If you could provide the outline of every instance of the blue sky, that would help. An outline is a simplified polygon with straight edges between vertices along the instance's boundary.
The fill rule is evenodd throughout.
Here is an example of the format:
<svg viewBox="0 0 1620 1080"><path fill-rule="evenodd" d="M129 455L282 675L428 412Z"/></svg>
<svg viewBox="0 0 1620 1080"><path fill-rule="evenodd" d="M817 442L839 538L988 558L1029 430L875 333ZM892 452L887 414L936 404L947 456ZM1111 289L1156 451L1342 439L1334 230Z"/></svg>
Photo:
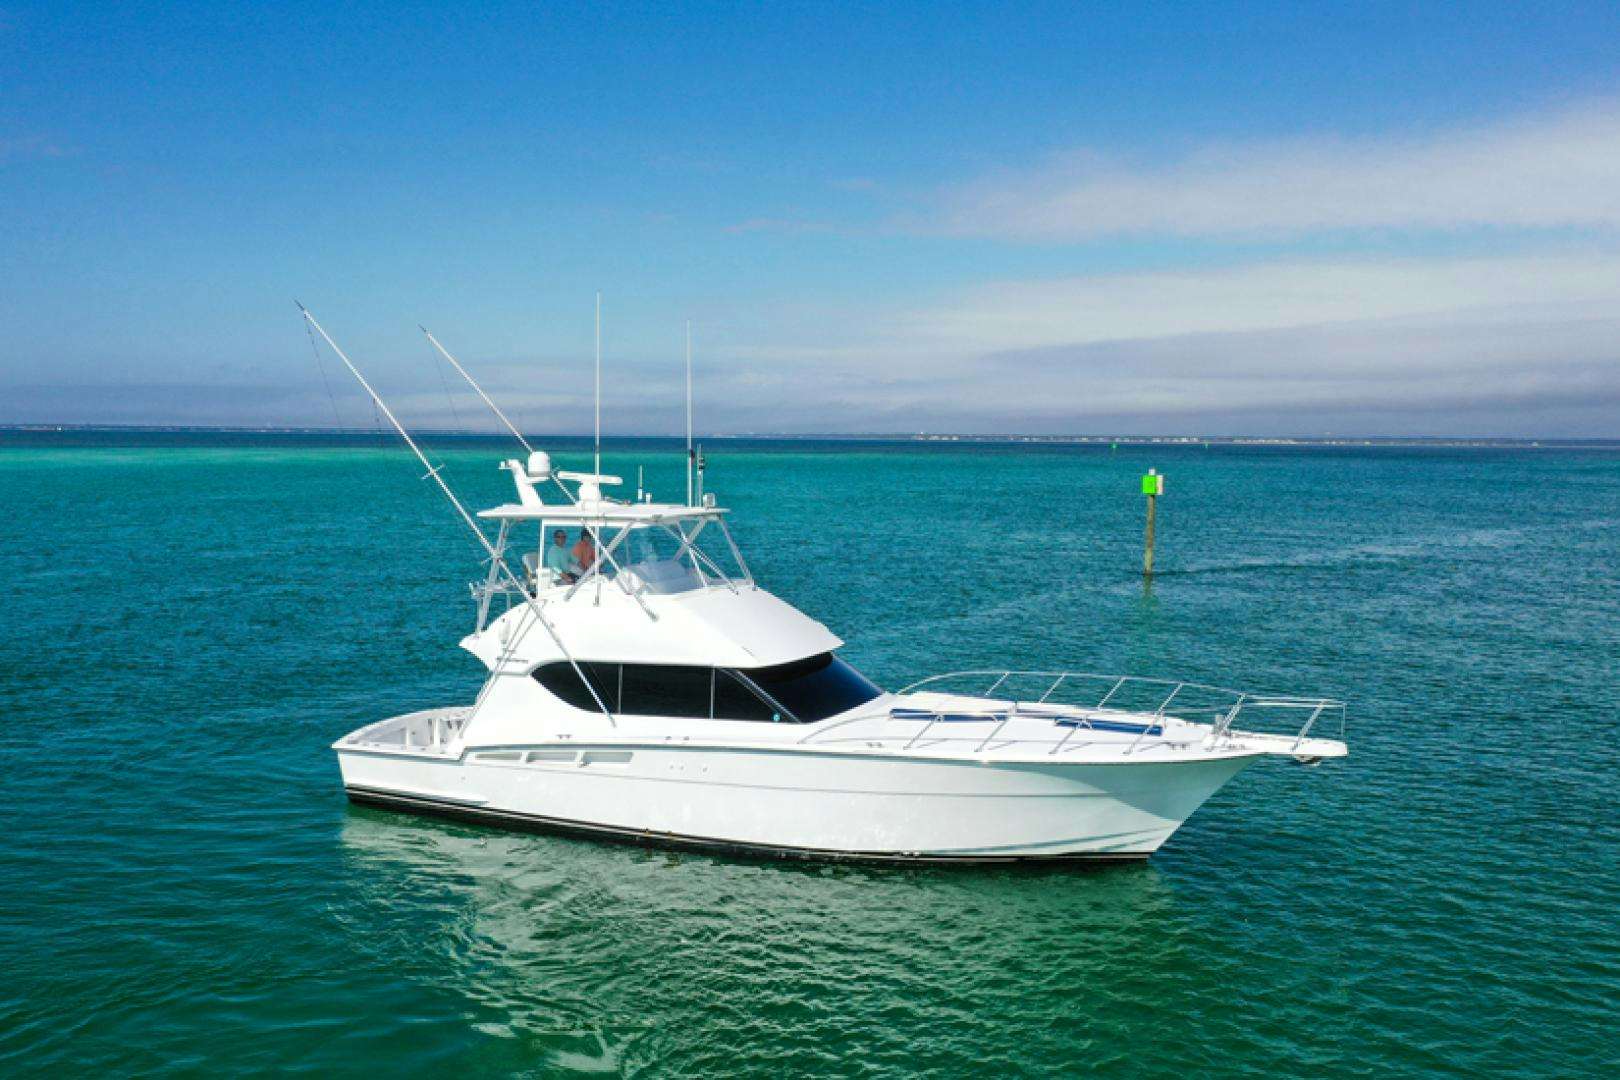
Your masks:
<svg viewBox="0 0 1620 1080"><path fill-rule="evenodd" d="M535 430L587 430L593 295L605 293L608 429L653 434L678 428L681 325L695 322L702 428L713 431L1148 431L1620 435L1620 9L1613 5L589 5L37 5L0 6L0 422L332 424L335 417L291 300L305 301L414 424L485 423L466 396L449 405L417 323L425 323ZM343 384L337 420L370 422L354 391Z"/></svg>

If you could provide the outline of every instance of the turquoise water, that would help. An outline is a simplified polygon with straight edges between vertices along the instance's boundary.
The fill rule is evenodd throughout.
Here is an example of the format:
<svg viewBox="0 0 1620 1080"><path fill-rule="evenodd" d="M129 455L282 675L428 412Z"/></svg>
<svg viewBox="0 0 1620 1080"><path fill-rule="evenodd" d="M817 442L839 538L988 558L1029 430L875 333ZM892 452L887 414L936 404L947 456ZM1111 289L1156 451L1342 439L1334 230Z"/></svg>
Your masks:
<svg viewBox="0 0 1620 1080"><path fill-rule="evenodd" d="M474 548L396 448L115 437L87 447L13 435L0 452L0 701L6 726L0 746L0 1074L307 1073L318 1075L1066 1075L1089 1069L1134 1076L1598 1075L1620 1067L1620 688L1620 453L1561 450L1097 449L726 443L711 451L711 477L761 582L833 626L853 663L891 687L940 670L1001 665L1115 670L1346 698L1352 758L1313 769L1268 762L1240 775L1147 864L1099 870L891 870L746 862L484 830L347 807L328 743L371 718L471 697L479 667L453 644L470 626ZM475 505L508 497L496 442L435 450ZM1138 474L1151 464L1166 472L1157 581L1141 585ZM677 494L681 459L667 443L611 447L606 464Z"/></svg>

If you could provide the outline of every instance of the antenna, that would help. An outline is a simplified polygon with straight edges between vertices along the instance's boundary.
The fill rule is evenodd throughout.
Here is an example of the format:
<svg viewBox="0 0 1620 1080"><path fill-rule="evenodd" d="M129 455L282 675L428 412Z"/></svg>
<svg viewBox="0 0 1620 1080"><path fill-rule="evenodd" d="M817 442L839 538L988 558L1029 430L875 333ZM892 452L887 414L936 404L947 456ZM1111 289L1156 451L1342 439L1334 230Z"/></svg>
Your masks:
<svg viewBox="0 0 1620 1080"><path fill-rule="evenodd" d="M479 396L527 451L533 453L533 448L518 429L457 360L436 338L426 327L418 326L438 351L471 386Z"/></svg>
<svg viewBox="0 0 1620 1080"><path fill-rule="evenodd" d="M595 346L595 377L594 474L601 475L601 369L602 352L601 347L601 294L599 290L596 294Z"/></svg>
<svg viewBox="0 0 1620 1080"><path fill-rule="evenodd" d="M692 442L692 369L691 323L688 319L686 325L686 442L687 474L687 506L693 505L693 466L694 456Z"/></svg>
<svg viewBox="0 0 1620 1080"><path fill-rule="evenodd" d="M616 726L613 715L589 682L532 595L524 588L500 553L441 476L442 468L432 465L389 407L371 386L353 363L307 309L295 300L304 318L330 346L422 464L476 538L496 568L524 599L526 605L579 676L600 709L612 725Z"/></svg>

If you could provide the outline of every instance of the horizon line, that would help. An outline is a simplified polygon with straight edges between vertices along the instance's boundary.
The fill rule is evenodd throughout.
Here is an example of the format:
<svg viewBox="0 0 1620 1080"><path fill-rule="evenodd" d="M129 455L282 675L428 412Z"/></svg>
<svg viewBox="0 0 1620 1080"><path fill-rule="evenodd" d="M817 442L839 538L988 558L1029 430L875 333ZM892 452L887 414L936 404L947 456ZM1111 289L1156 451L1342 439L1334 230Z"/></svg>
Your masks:
<svg viewBox="0 0 1620 1080"><path fill-rule="evenodd" d="M1316 445L1370 444L1375 445L1493 446L1581 448L1620 448L1620 437L1333 433L1268 435L1239 433L1183 432L1153 434L1138 432L1109 433L900 431L845 431L789 432L746 431L694 433L693 438L787 441L846 440L929 442L1130 444ZM398 438L373 427L339 427L308 425L103 424L32 422L0 424L0 433L215 434ZM510 439L508 432L441 428L418 428L412 434L425 438ZM604 440L683 441L685 433L612 435ZM591 432L524 432L526 437L541 439L591 440Z"/></svg>

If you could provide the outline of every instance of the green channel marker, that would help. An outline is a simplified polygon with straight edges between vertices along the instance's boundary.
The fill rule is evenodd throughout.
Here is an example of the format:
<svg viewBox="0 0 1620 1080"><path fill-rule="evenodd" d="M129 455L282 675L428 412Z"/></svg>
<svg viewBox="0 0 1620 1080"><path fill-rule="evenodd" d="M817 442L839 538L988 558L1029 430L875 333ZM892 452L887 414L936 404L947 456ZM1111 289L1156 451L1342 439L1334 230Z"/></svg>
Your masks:
<svg viewBox="0 0 1620 1080"><path fill-rule="evenodd" d="M1156 510L1156 498L1164 492L1164 477L1157 473L1156 469L1151 469L1141 479L1141 491L1147 498L1147 509L1143 566L1144 577L1151 577L1153 569L1155 542Z"/></svg>

